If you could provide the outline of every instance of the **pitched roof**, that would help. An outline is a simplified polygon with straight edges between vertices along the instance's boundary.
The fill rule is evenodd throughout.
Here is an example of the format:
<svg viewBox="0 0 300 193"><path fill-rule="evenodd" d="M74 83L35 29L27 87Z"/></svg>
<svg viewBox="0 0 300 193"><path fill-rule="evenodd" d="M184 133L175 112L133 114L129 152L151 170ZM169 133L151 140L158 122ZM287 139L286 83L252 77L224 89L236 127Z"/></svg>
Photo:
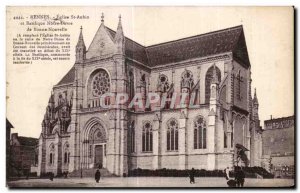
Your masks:
<svg viewBox="0 0 300 193"><path fill-rule="evenodd" d="M150 67L162 66L170 63L174 63L182 61L189 59L212 56L213 55L229 52L232 52L234 57L237 61L249 66L250 64L245 38L242 25L234 27L185 38L153 45L146 47L126 37L125 38L125 55L130 58L137 61L142 63ZM75 69L73 66L70 70L62 79L57 85L65 84L70 83L74 81L75 73ZM107 30L113 39L115 36L116 32L110 28L106 27Z"/></svg>
<svg viewBox="0 0 300 193"><path fill-rule="evenodd" d="M59 82L57 85L59 85L73 83L75 78L75 67L73 66L67 73Z"/></svg>
<svg viewBox="0 0 300 193"><path fill-rule="evenodd" d="M18 139L18 140L20 143L20 145L29 146L36 146L38 143L38 139L36 138L27 137L23 137L19 136Z"/></svg>
<svg viewBox="0 0 300 193"><path fill-rule="evenodd" d="M6 128L14 128L14 127L6 117Z"/></svg>
<svg viewBox="0 0 300 193"><path fill-rule="evenodd" d="M242 26L238 26L230 28L221 30L199 35L182 39L172 41L150 46L146 48L149 60L147 64L151 67L177 62L189 59L209 56L223 53L228 52L235 52L234 56L238 57L241 60L247 65L249 65L249 60L245 41Z"/></svg>
<svg viewBox="0 0 300 193"><path fill-rule="evenodd" d="M143 46L136 42L126 37L125 44L125 55L130 58L140 62L151 67L182 61L189 59L208 56L228 52L233 52L234 57L247 65L250 65L246 44L242 26L237 26L235 27L229 28L204 34L194 36L172 41L149 46L147 47ZM107 27L106 27L111 35L113 38L116 32Z"/></svg>

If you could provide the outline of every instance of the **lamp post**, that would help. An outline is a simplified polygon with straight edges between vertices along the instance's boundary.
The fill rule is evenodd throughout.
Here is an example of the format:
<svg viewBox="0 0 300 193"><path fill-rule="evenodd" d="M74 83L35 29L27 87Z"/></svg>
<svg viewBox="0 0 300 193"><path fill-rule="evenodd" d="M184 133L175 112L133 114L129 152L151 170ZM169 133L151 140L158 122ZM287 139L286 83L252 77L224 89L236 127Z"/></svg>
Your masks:
<svg viewBox="0 0 300 193"><path fill-rule="evenodd" d="M82 163L80 164L81 166L81 179L83 177L82 170Z"/></svg>

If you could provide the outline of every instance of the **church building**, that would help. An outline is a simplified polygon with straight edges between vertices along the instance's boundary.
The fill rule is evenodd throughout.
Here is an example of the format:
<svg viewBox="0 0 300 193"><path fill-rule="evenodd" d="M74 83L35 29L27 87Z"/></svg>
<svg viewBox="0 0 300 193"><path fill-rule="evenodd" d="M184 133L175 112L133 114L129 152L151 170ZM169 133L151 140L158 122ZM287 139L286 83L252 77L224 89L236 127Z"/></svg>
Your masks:
<svg viewBox="0 0 300 193"><path fill-rule="evenodd" d="M159 169L164 168L181 170L194 168L210 170L230 168L237 164L260 166L261 131L258 114L258 100L255 92L252 99L251 88L251 67L248 54L243 26L239 26L149 46L144 46L128 38L124 35L120 16L116 32L104 25L104 18L102 14L100 26L88 48L84 41L84 29L80 29L78 41L75 49L76 53L76 62L63 78L53 87L42 123L42 127L39 142L38 176L51 172L58 175L64 172L72 173L81 170L90 170L96 168L106 169L109 173L121 176L136 168L149 169ZM138 107L125 104L117 105L107 96L104 101L105 107L101 103L101 97L108 94L120 94L128 94L129 101L139 94L144 105L148 102L151 93L167 97L166 105L162 106L160 102L150 106ZM184 93L188 96L184 101L185 105L172 107L169 100L178 93ZM238 162L236 155L236 143L245 148L248 161ZM190 107L191 102L196 105Z"/></svg>

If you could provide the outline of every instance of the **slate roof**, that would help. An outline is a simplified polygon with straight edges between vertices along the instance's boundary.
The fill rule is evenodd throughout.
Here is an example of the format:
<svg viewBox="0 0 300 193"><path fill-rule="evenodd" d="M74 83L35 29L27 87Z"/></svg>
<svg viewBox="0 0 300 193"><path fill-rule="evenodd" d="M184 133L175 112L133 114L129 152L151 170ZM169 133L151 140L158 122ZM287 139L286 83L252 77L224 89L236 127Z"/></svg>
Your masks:
<svg viewBox="0 0 300 193"><path fill-rule="evenodd" d="M162 66L170 63L174 63L186 60L195 58L206 57L214 55L228 52L232 52L235 59L239 62L241 62L247 66L251 65L250 64L248 53L243 30L242 25L234 27L185 38L168 42L166 42L146 47L126 37L125 42L125 54L127 57L142 63L150 67ZM65 84L70 83L74 81L75 73L74 66L63 78L57 85ZM110 28L106 27L107 30L114 39L116 32Z"/></svg>
<svg viewBox="0 0 300 193"><path fill-rule="evenodd" d="M146 47L126 37L125 38L125 55L130 58L147 65L148 63L148 59L146 51ZM107 27L106 28L107 30L114 39L116 32L113 30Z"/></svg>
<svg viewBox="0 0 300 193"><path fill-rule="evenodd" d="M236 53L235 56L242 60L247 65L249 65L249 60L245 41L242 26L238 26L230 28L190 37L173 41L150 46L146 48L147 53L148 57L148 66L153 67L158 66L170 63L173 63L189 59L209 56L223 53L230 52Z"/></svg>
<svg viewBox="0 0 300 193"><path fill-rule="evenodd" d="M228 52L233 52L235 57L247 65L250 65L245 39L242 26L237 26L235 27L229 28L204 34L194 36L172 41L158 44L146 47L141 45L134 41L126 37L125 44L125 55L130 58L140 62L151 67L172 63L194 58L203 57ZM116 32L106 27L111 35L113 38Z"/></svg>
<svg viewBox="0 0 300 193"><path fill-rule="evenodd" d="M36 146L38 143L38 139L36 138L26 137L22 137L20 136L19 135L18 140L20 143L20 145L27 146Z"/></svg>
<svg viewBox="0 0 300 193"><path fill-rule="evenodd" d="M75 78L75 67L73 66L67 73L59 82L57 85L61 85L71 83L73 83Z"/></svg>

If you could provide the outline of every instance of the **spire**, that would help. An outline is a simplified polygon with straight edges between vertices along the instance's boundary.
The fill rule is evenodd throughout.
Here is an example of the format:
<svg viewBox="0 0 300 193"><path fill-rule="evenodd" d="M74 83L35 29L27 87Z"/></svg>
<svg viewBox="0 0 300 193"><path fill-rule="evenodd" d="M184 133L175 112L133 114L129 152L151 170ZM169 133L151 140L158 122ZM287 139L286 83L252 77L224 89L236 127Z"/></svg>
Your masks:
<svg viewBox="0 0 300 193"><path fill-rule="evenodd" d="M104 24L104 13L102 11L101 18L101 24Z"/></svg>
<svg viewBox="0 0 300 193"><path fill-rule="evenodd" d="M121 18L121 13L119 16L119 19L117 31L119 31L119 30L123 32Z"/></svg>
<svg viewBox="0 0 300 193"><path fill-rule="evenodd" d="M82 30L83 29L81 25L80 30L80 32L78 40L76 47L82 47L80 46L85 47L85 45L83 37Z"/></svg>
<svg viewBox="0 0 300 193"><path fill-rule="evenodd" d="M253 104L257 104L258 106L258 101L256 93L256 87L254 91Z"/></svg>
<svg viewBox="0 0 300 193"><path fill-rule="evenodd" d="M124 41L124 37L122 25L121 19L121 15L119 15L119 20L117 29L115 37L115 40L117 43L121 41Z"/></svg>
<svg viewBox="0 0 300 193"><path fill-rule="evenodd" d="M121 15L119 15L119 20L117 29L115 37L115 43L117 44L118 52L119 53L123 53L124 51L125 39L123 31L121 19Z"/></svg>
<svg viewBox="0 0 300 193"><path fill-rule="evenodd" d="M218 75L217 77L216 67L214 63L213 74L212 80L211 84L219 84Z"/></svg>
<svg viewBox="0 0 300 193"><path fill-rule="evenodd" d="M253 118L255 121L259 121L258 106L259 106L257 97L256 93L256 89L255 87L253 101L252 101L253 103L253 112L252 110L253 114ZM258 129L259 125L259 122L256 122L256 126Z"/></svg>
<svg viewBox="0 0 300 193"><path fill-rule="evenodd" d="M78 40L76 47L76 62L80 62L84 60L85 60L86 51L86 47L84 41L82 31L82 25L80 28L80 32Z"/></svg>

